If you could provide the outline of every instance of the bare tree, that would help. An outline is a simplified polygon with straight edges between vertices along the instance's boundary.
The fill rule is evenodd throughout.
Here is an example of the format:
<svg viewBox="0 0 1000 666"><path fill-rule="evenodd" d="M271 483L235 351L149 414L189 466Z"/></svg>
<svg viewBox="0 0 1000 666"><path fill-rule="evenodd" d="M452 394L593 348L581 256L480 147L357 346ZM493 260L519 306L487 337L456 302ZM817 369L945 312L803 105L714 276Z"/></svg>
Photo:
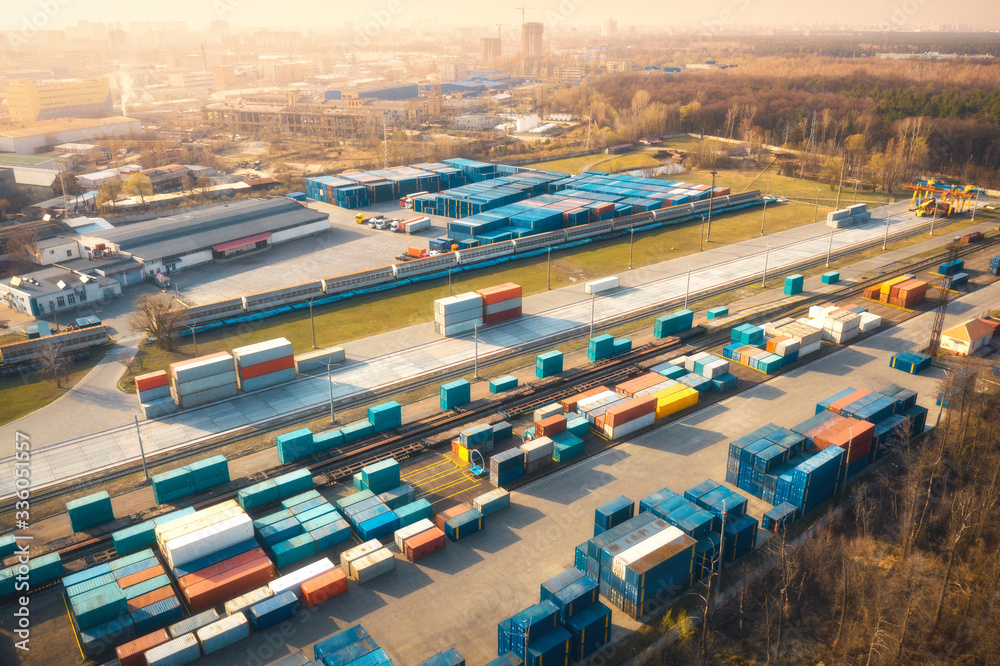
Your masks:
<svg viewBox="0 0 1000 666"><path fill-rule="evenodd" d="M151 295L143 294L135 302L136 310L129 315L128 322L133 331L146 333L160 347L168 351L173 351L174 338L186 314L176 299L165 294L157 294Z"/></svg>
<svg viewBox="0 0 1000 666"><path fill-rule="evenodd" d="M130 375L134 374L134 370L137 362L138 357L136 352L130 348L125 348L118 353L115 360L123 365Z"/></svg>
<svg viewBox="0 0 1000 666"><path fill-rule="evenodd" d="M34 266L34 254L35 246L39 239L37 231L30 229L18 229L7 235L4 252L9 255L11 262L10 271L15 274L29 270Z"/></svg>
<svg viewBox="0 0 1000 666"><path fill-rule="evenodd" d="M69 365L69 359L61 344L50 342L41 345L35 349L35 360L42 372L46 374L50 374L55 380L58 388L62 388L61 383L62 377Z"/></svg>

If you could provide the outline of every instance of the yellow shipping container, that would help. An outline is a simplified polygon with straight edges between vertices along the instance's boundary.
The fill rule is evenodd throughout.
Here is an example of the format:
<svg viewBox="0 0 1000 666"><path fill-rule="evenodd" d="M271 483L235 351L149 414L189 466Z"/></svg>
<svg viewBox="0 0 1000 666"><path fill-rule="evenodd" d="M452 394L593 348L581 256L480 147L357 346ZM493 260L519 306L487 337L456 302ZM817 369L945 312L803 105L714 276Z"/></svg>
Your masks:
<svg viewBox="0 0 1000 666"><path fill-rule="evenodd" d="M456 444L458 457L464 462L469 462L469 449L464 446L460 444Z"/></svg>
<svg viewBox="0 0 1000 666"><path fill-rule="evenodd" d="M657 399L656 418L660 419L680 411L688 407L695 406L698 402L699 394L697 390L684 386L682 390L677 392L673 395Z"/></svg>
<svg viewBox="0 0 1000 666"><path fill-rule="evenodd" d="M887 281L881 284L881 294L889 295L892 287L905 281L910 279L904 276L900 276Z"/></svg>
<svg viewBox="0 0 1000 666"><path fill-rule="evenodd" d="M652 395L657 398L658 402L682 391L689 388L678 382Z"/></svg>

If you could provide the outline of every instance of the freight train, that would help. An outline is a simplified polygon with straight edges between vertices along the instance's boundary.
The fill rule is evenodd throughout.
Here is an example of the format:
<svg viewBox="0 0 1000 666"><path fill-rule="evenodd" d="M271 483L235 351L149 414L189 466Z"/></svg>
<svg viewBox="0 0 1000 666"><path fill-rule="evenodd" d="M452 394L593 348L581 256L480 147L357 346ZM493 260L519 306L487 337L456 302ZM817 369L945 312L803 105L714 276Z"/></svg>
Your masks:
<svg viewBox="0 0 1000 666"><path fill-rule="evenodd" d="M551 247L597 238L652 225L674 224L694 216L708 214L710 199L557 230L471 248L458 250L391 265L314 281L288 287L188 308L186 312L185 326L193 326L242 317L326 297L365 293L390 287L414 279L426 279L468 266L501 260L511 256L521 256ZM710 201L713 211L717 213L761 202L762 198L759 190L716 197Z"/></svg>
<svg viewBox="0 0 1000 666"><path fill-rule="evenodd" d="M38 338L30 339L0 346L0 376L4 377L24 372L31 372L37 368L36 355L39 348L48 344L56 344L73 359L85 357L96 347L106 344L111 340L106 326L99 325Z"/></svg>

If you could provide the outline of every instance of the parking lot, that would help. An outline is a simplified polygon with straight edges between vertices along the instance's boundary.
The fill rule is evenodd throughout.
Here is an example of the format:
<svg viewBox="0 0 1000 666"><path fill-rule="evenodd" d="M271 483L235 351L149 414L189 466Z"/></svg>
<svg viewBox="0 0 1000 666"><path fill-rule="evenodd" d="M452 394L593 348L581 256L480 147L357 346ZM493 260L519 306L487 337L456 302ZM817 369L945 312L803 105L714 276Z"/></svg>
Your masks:
<svg viewBox="0 0 1000 666"><path fill-rule="evenodd" d="M194 268L172 276L185 302L194 305L207 303L391 264L411 246L427 247L429 239L445 234L449 219L431 214L432 227L412 235L376 230L355 222L356 210L350 210L319 202L309 202L308 207L330 214L331 229L318 235L282 243L260 254ZM368 216L380 213L387 218L409 219L417 216L413 211L400 208L396 202L385 202L360 210Z"/></svg>

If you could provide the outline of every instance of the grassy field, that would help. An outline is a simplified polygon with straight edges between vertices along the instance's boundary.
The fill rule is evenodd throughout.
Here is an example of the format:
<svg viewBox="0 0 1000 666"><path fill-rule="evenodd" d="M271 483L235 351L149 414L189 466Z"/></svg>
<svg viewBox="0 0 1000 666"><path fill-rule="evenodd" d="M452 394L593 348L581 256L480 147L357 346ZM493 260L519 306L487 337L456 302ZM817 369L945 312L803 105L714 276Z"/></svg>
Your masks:
<svg viewBox="0 0 1000 666"><path fill-rule="evenodd" d="M814 181L788 177L775 173L770 170L758 178L759 171L729 170L719 170L716 176L716 186L730 187L733 192L741 192L747 189L758 189L766 193L815 203L819 189L820 204L832 207L836 204L837 191L825 184ZM669 178L699 184L711 184L712 178L711 173L698 169ZM889 202L908 197L904 194L888 195L883 193L859 192L856 199L860 202ZM852 204L854 200L854 190L845 187L841 196L841 207Z"/></svg>
<svg viewBox="0 0 1000 666"><path fill-rule="evenodd" d="M604 161L592 167L591 170L607 173L614 173L636 169L648 168L662 166L663 163L655 158L653 152L644 151L625 155L615 156L611 156Z"/></svg>
<svg viewBox="0 0 1000 666"><path fill-rule="evenodd" d="M96 350L87 360L73 365L68 376L63 379L61 389L56 387L56 382L49 377L36 374L21 378L0 379L0 400L5 407L0 414L0 425L11 422L57 399L81 379L99 362L105 357L106 349Z"/></svg>
<svg viewBox="0 0 1000 666"><path fill-rule="evenodd" d="M327 347L432 320L432 301L449 295L448 279L439 279L350 300L344 303L315 308L316 343L318 347ZM240 327L211 330L197 335L198 355L225 350L281 336L290 340L296 350L303 351L312 348L308 310L300 310ZM625 237L553 253L550 284L554 289L586 281L629 268L629 238ZM700 221L637 234L634 239L633 266L638 268L699 251ZM501 266L495 269L455 274L451 292L457 294L509 281L522 285L525 296L546 290L546 257L540 256ZM712 242L704 244L706 248L736 242L760 235L761 208L754 208L744 212L713 217ZM768 206L766 232L771 233L812 222L813 207L790 203ZM172 362L196 356L189 335L169 353L154 347L145 348L142 358L144 372L166 368ZM375 306L379 312L392 313L391 317L372 317ZM821 206L820 217L827 212Z"/></svg>

